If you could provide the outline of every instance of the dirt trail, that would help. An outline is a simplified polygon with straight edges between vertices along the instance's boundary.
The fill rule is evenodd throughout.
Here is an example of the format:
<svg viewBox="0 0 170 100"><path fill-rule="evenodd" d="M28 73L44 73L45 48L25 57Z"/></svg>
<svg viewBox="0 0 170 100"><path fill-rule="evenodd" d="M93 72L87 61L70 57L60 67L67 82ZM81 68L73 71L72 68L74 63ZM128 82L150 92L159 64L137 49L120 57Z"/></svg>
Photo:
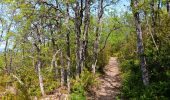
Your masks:
<svg viewBox="0 0 170 100"><path fill-rule="evenodd" d="M115 100L115 97L120 94L120 85L121 87L120 73L118 65L117 58L115 57L111 57L108 64L105 69L105 71L104 69L105 74L99 78L100 82L99 87L95 92L96 96L95 95L95 100Z"/></svg>
<svg viewBox="0 0 170 100"><path fill-rule="evenodd" d="M118 65L117 58L115 57L111 57L108 64L105 68L104 70L105 74L99 78L100 83L98 88L93 90L95 95L89 95L87 98L87 100L115 100L115 97L120 94L120 85L121 87L120 73ZM67 98L68 95L64 95L52 94L54 95L49 95L41 99L42 100L67 100L68 96ZM33 100L38 100L36 99L35 99ZM56 93L58 93L57 91Z"/></svg>

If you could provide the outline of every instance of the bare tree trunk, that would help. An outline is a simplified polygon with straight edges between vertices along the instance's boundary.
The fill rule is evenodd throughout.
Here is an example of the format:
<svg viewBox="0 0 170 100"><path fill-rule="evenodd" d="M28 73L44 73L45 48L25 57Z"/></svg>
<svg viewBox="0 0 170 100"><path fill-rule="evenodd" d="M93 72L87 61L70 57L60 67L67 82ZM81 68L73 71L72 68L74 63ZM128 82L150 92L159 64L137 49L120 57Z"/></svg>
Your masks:
<svg viewBox="0 0 170 100"><path fill-rule="evenodd" d="M38 72L39 81L40 89L43 97L45 95L44 88L43 78L41 74L41 62L39 58L38 60L38 62L37 66Z"/></svg>
<svg viewBox="0 0 170 100"><path fill-rule="evenodd" d="M44 96L45 95L44 88L43 78L41 74L41 68L42 64L41 60L40 56L41 58L41 52L40 47L39 47L34 43L35 48L36 46L37 52L37 63L36 68L38 73L39 83L42 96Z"/></svg>
<svg viewBox="0 0 170 100"><path fill-rule="evenodd" d="M154 32L155 29L156 22L155 9L155 4L154 0L152 0L150 6L151 4L151 14L152 26ZM152 33L155 34L155 32Z"/></svg>
<svg viewBox="0 0 170 100"><path fill-rule="evenodd" d="M66 16L66 22L65 22L67 30L66 36L67 50L67 84L68 92L70 92L70 30L68 25L69 23L69 5L67 2L66 7L66 13L67 11Z"/></svg>
<svg viewBox="0 0 170 100"><path fill-rule="evenodd" d="M4 54L5 66L6 73L10 74L8 73L10 73L10 69L9 69L8 65L7 52L8 40L7 38L5 45Z"/></svg>
<svg viewBox="0 0 170 100"><path fill-rule="evenodd" d="M64 75L65 77L64 68L64 63L63 54L61 50L60 53L60 58L61 70L60 69L61 73L61 86L64 86L65 82L65 80L63 79L65 79Z"/></svg>
<svg viewBox="0 0 170 100"><path fill-rule="evenodd" d="M90 20L90 0L85 0L85 13L84 22L84 26L83 39L83 49L82 54L83 52L82 57L83 55L83 61L87 60L86 59L86 57L88 53L88 35Z"/></svg>
<svg viewBox="0 0 170 100"><path fill-rule="evenodd" d="M58 68L56 67L58 67L56 59L56 55L57 55L59 51L56 51L55 54L53 50L53 55L51 63L51 72L54 72L55 76L54 76L56 80L58 77Z"/></svg>
<svg viewBox="0 0 170 100"><path fill-rule="evenodd" d="M95 75L96 70L95 72L97 62L98 52L99 41L100 29L101 25L100 27L101 23L101 19L103 15L104 11L102 10L104 10L103 5L103 0L101 0L99 1L98 12L98 21L97 22L96 33L94 45L94 49L93 53L94 51L93 62L92 67L92 71Z"/></svg>
<svg viewBox="0 0 170 100"><path fill-rule="evenodd" d="M76 3L76 7L74 8L75 16L75 22L74 20L75 26L76 40L76 77L80 77L79 76L81 73L83 64L82 66L82 59L83 61L82 56L82 52L81 37L81 28L82 24L83 10L83 1L81 0L81 6L79 5L79 1L77 0Z"/></svg>
<svg viewBox="0 0 170 100"><path fill-rule="evenodd" d="M50 31L51 35L52 49L53 54L52 59L51 66L51 70L54 74L54 78L57 80L59 78L58 76L59 70L58 72L58 67L56 59L56 55L59 53L59 49L57 52L57 48L56 39L54 38L55 36L53 29L54 28L55 28L51 23L50 26ZM59 5L58 0L55 0L56 6L56 8L59 9ZM56 29L58 33L59 27L59 23L57 20ZM58 10L56 12L57 17L59 15L58 12L59 14Z"/></svg>
<svg viewBox="0 0 170 100"><path fill-rule="evenodd" d="M41 38L40 31L37 25L34 25L36 29L36 32L38 44L37 45L34 41L33 45L35 46L37 53L37 63L36 68L38 73L39 81L40 88L42 96L46 95L45 94L44 89L43 77L41 73L41 68L42 64L41 57L41 47L40 47L42 43L41 42Z"/></svg>
<svg viewBox="0 0 170 100"><path fill-rule="evenodd" d="M4 58L5 62L5 69L7 74L11 73L10 72L10 69L8 65L8 60L7 55L8 49L9 37L7 37L5 44L4 52L4 56L5 60ZM10 31L12 24L12 20L8 28L6 36L7 34L8 36L8 34Z"/></svg>
<svg viewBox="0 0 170 100"><path fill-rule="evenodd" d="M144 48L143 43L142 32L140 22L139 13L140 12L136 11L136 9L138 6L138 1L134 0L133 2L133 0L131 1L132 5L132 8L135 21L136 28L137 38L137 46L140 63L142 73L142 77L143 83L145 86L149 84L149 80L148 71L146 67L146 60L144 54Z"/></svg>
<svg viewBox="0 0 170 100"><path fill-rule="evenodd" d="M51 37L52 35L51 40L52 44L53 54L51 65L51 71L55 72L54 73L54 78L57 79L58 77L58 70L57 65L56 56L58 52L56 49L57 49L56 42L55 44L54 34L52 30L52 26L50 27L51 31Z"/></svg>
<svg viewBox="0 0 170 100"><path fill-rule="evenodd" d="M4 58L5 62L5 69L7 74L11 73L10 72L10 69L8 65L8 60L7 56L8 48L9 38L8 36L5 42L4 55L5 60ZM6 36L8 35L12 26L13 20L14 19L12 19L7 29ZM12 18L14 16L15 12L15 10L13 10L12 14ZM0 34L3 35L3 34L4 33ZM2 32L3 32L3 31L2 30Z"/></svg>

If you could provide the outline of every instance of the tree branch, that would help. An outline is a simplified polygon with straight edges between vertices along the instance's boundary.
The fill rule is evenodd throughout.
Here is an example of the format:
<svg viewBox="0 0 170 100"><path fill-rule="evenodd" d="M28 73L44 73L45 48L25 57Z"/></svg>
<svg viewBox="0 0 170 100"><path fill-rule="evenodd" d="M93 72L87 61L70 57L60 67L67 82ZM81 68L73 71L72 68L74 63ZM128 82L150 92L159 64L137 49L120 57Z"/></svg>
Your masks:
<svg viewBox="0 0 170 100"><path fill-rule="evenodd" d="M120 27L116 27L110 31L107 36L105 40L104 45L99 51L100 52L104 50L108 39L113 31L116 30L120 29Z"/></svg>

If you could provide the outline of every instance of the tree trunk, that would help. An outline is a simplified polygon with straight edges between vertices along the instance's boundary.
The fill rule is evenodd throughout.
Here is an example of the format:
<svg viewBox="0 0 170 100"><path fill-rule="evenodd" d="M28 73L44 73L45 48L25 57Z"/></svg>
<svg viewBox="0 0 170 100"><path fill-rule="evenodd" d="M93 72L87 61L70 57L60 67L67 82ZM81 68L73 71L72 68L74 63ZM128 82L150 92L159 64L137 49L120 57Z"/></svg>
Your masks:
<svg viewBox="0 0 170 100"><path fill-rule="evenodd" d="M7 35L9 34L10 31L13 23L13 19L11 21L8 27L7 27L6 36L7 36L7 38L5 42L5 48L4 49L5 70L7 74L10 74L10 71L11 69L9 68L9 66L8 66L8 58L7 58L7 53L8 53L8 43L9 43L9 37ZM11 17L13 17L14 16L15 10L13 10L12 15ZM4 34L2 33L2 34ZM2 32L3 32L3 31Z"/></svg>
<svg viewBox="0 0 170 100"><path fill-rule="evenodd" d="M9 74L10 73L10 69L8 65L8 60L7 56L8 48L9 38L8 36L5 42L4 54L5 66L6 73ZM7 36L10 31L12 24L12 20L7 30L7 34L6 34Z"/></svg>
<svg viewBox="0 0 170 100"><path fill-rule="evenodd" d="M83 61L82 56L82 52L81 37L81 28L82 24L83 10L83 6L82 8L83 4L82 0L81 1L81 6L79 6L79 1L77 0L76 2L76 6L74 10L75 14L75 21L74 19L75 26L76 40L76 77L79 77L81 73L82 69L83 64L82 66L82 59Z"/></svg>
<svg viewBox="0 0 170 100"><path fill-rule="evenodd" d="M140 12L136 11L137 5L138 7L138 2L135 0L136 1L131 1L132 5L132 9L135 21L136 28L137 38L137 46L140 63L142 73L142 77L143 83L145 86L149 84L149 80L148 71L146 67L146 60L144 54L144 48L143 43L142 32L140 22L139 13Z"/></svg>
<svg viewBox="0 0 170 100"><path fill-rule="evenodd" d="M93 54L94 52L93 61L92 67L92 71L95 75L96 70L95 72L96 68L97 60L98 56L98 52L99 40L100 31L101 25L101 19L103 15L104 11L102 10L104 10L103 5L103 0L101 0L99 1L98 12L98 18L96 30L95 42L94 43L94 49Z"/></svg>
<svg viewBox="0 0 170 100"><path fill-rule="evenodd" d="M170 18L170 1L168 0L167 1L167 9L168 15Z"/></svg>
<svg viewBox="0 0 170 100"><path fill-rule="evenodd" d="M85 0L85 12L84 25L83 39L83 51L81 52L84 54L82 54L84 62L86 59L86 57L88 53L88 49L87 51L88 47L88 35L90 20L90 0Z"/></svg>
<svg viewBox="0 0 170 100"><path fill-rule="evenodd" d="M68 25L69 23L69 5L67 2L66 7L66 13L67 11L66 18L66 24L65 22L67 30L66 36L67 50L67 84L68 92L70 92L70 30Z"/></svg>
<svg viewBox="0 0 170 100"><path fill-rule="evenodd" d="M152 0L150 6L151 4L151 14L152 26L153 30L155 30L156 21L155 10L155 4L154 0ZM152 33L155 34L155 32Z"/></svg>
<svg viewBox="0 0 170 100"><path fill-rule="evenodd" d="M34 25L36 29L37 40L36 38L37 42L38 40L37 45L34 41L33 45L35 46L37 53L37 63L36 68L38 73L39 81L40 88L42 96L46 95L45 94L44 89L43 77L41 73L41 68L42 64L41 57L41 43L42 45L41 40L41 36L40 31L37 25Z"/></svg>
<svg viewBox="0 0 170 100"><path fill-rule="evenodd" d="M61 73L61 86L64 86L65 82L65 78L64 67L64 63L63 54L61 50L60 53L60 61L61 71L60 69Z"/></svg>
<svg viewBox="0 0 170 100"><path fill-rule="evenodd" d="M41 72L41 65L42 67L41 57L40 59L41 55L40 47L39 47L34 43L35 46L37 50L37 63L36 68L38 73L39 83L42 96L44 96L45 95L44 88L43 78Z"/></svg>
<svg viewBox="0 0 170 100"><path fill-rule="evenodd" d="M39 81L40 89L43 97L45 95L44 88L43 78L41 74L41 61L42 60L38 59L38 63L37 65L38 73Z"/></svg>
<svg viewBox="0 0 170 100"><path fill-rule="evenodd" d="M53 55L52 56L51 67L50 71L54 73L54 78L56 81L59 77L58 76L59 70L58 72L58 67L57 63L56 56L59 52L59 49L57 52L57 46L55 37L55 33L54 33L53 29L56 28L55 30L57 31L57 34L59 29L59 24L58 19L55 26L53 26L53 25L50 21L50 23L49 27L51 35L51 40L50 38L52 45L52 51ZM59 9L59 5L58 0L55 0L56 8ZM59 13L57 9L56 14L58 18Z"/></svg>
<svg viewBox="0 0 170 100"><path fill-rule="evenodd" d="M10 69L9 69L8 65L7 52L8 40L7 38L5 45L4 54L5 67L6 73L9 74L10 73Z"/></svg>
<svg viewBox="0 0 170 100"><path fill-rule="evenodd" d="M54 37L54 31L53 33L52 28L54 27L50 26L51 32L51 34L52 38L51 36L52 47L53 53L51 65L51 71L54 72L54 78L57 79L58 79L58 67L57 69L58 65L57 67L56 55L58 54L57 48Z"/></svg>
<svg viewBox="0 0 170 100"><path fill-rule="evenodd" d="M51 63L51 72L54 72L55 75L54 76L55 79L59 78L58 77L58 67L57 69L58 65L57 67L56 55L58 54L58 51L55 52L55 54L53 50L53 55Z"/></svg>

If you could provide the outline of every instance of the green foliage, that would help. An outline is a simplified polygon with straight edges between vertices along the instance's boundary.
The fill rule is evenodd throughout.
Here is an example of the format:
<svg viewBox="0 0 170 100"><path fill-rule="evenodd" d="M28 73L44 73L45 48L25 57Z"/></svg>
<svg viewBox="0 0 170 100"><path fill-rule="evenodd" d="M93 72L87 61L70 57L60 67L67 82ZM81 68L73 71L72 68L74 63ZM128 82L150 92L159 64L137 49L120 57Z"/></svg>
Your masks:
<svg viewBox="0 0 170 100"><path fill-rule="evenodd" d="M90 72L86 70L81 74L81 78L77 80L72 80L72 85L73 83L71 90L71 100L86 100L85 95L86 97L86 91L91 91L91 90L95 85L96 87L98 83L97 79L98 75L94 75Z"/></svg>
<svg viewBox="0 0 170 100"><path fill-rule="evenodd" d="M168 27L170 23L166 23L170 20L167 18L166 13L161 15L160 14L161 22L161 26L160 23L157 23L158 26L155 27L155 33L154 38L158 47L158 51L156 48L154 44L153 45L153 40L150 35L150 32L148 35L148 31L144 21L142 24L143 37L145 49L145 54L147 65L147 67L149 71L150 83L148 86L144 86L142 82L142 80L140 68L140 63L136 50L136 44L135 33L132 31L133 34L129 34L127 40L127 41L119 50L119 58L121 69L122 73L123 71L122 78L123 79L122 86L122 90L123 98L127 99L138 100L169 100L169 95L168 95L170 90L169 86L170 82L169 69L170 64L169 62L170 58L169 57L170 53L168 49L169 49L170 45L169 46L170 41L168 38L168 34L170 31Z"/></svg>
<svg viewBox="0 0 170 100"><path fill-rule="evenodd" d="M71 94L71 99L76 100L85 100L87 92L91 91L98 83L97 79L98 75L94 75L90 72L92 64L94 63L93 59L94 53L94 43L96 36L96 27L100 26L99 33L99 41L96 73L103 72L104 68L108 62L110 55L118 56L122 73L122 94L125 99L140 100L166 100L170 99L169 92L170 94L170 49L170 27L170 19L166 10L166 0L162 0L163 8L157 9L156 5L152 13L150 1L139 1L137 6L132 12L139 12L143 35L143 39L145 50L145 54L150 81L150 85L146 87L142 82L140 63L136 48L136 37L135 28L133 27L134 21L133 15L130 10L124 14L118 16L117 11L112 11L112 6L107 8L107 2L114 2L114 0L103 0L106 8L100 25L98 25L97 13L96 12L98 0L91 0L90 24L89 28L87 53L84 69L79 79L75 79L76 75L76 65L81 58L76 57L76 52L81 52L76 48L83 48L82 43L84 43L84 28L86 20L83 15L82 25L79 31L81 31L80 37L75 35L75 24L76 20L74 20L75 6L76 0L59 0L59 7L57 8L55 0L37 0L32 0L30 3L29 0L1 0L0 3L1 10L0 21L0 31L2 32L0 38L0 45L5 45L5 42L8 42L6 51L0 53L0 93L6 91L7 86L11 86L17 90L18 94L7 92L3 99L6 100L7 98L11 99L16 98L19 100L24 100L31 99L28 97L35 96L39 97L42 95L40 89L37 69L35 68L40 60L42 64L40 67L44 85L44 89L47 94L55 90L61 86L60 82L62 73L60 69L64 68L65 80L66 78L66 67L70 58L70 66ZM60 49L63 53L63 65L62 67L60 55L56 53L56 58L57 72L54 71L51 65L54 53ZM69 10L70 18L66 26L66 3L70 4ZM70 42L69 40L70 47L68 47L66 39L68 31L70 36ZM81 46L77 47L76 40L79 37ZM5 67L9 67L11 74L7 73ZM69 58L67 49L70 48L70 56ZM18 80L22 81L24 85L20 84ZM12 74L16 75L18 79L12 76ZM80 5L76 9L81 8ZM86 4L83 1L83 6ZM153 24L155 19L155 26ZM104 49L101 52L100 49ZM83 9L82 11L87 11ZM152 32L153 38L151 35ZM155 17L153 21L153 17ZM69 30L67 28L68 25ZM157 51L156 45L158 49Z"/></svg>
<svg viewBox="0 0 170 100"><path fill-rule="evenodd" d="M103 72L105 67L109 61L109 60L111 53L111 46L110 45L106 45L106 47L102 50L104 51L102 51L98 54L98 58L97 65L100 72Z"/></svg>
<svg viewBox="0 0 170 100"><path fill-rule="evenodd" d="M44 81L44 86L47 94L51 92L52 91L53 91L58 88L59 88L60 84L60 82L53 77L55 76L53 72L52 74L49 69L48 71L49 68L46 68L48 69L43 71Z"/></svg>
<svg viewBox="0 0 170 100"><path fill-rule="evenodd" d="M72 100L77 100L75 99L80 100L82 99L85 100L85 90L82 82L81 81L80 79L79 81L73 80L73 85L71 89L72 93L71 91L71 100L74 99Z"/></svg>
<svg viewBox="0 0 170 100"><path fill-rule="evenodd" d="M79 93L72 93L71 96L71 100L86 100L85 96Z"/></svg>
<svg viewBox="0 0 170 100"><path fill-rule="evenodd" d="M0 75L1 73L4 65L3 58L4 57L0 57ZM2 56L1 54L0 56Z"/></svg>

